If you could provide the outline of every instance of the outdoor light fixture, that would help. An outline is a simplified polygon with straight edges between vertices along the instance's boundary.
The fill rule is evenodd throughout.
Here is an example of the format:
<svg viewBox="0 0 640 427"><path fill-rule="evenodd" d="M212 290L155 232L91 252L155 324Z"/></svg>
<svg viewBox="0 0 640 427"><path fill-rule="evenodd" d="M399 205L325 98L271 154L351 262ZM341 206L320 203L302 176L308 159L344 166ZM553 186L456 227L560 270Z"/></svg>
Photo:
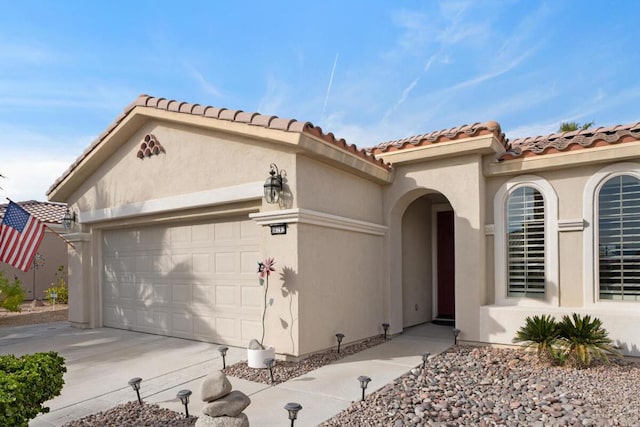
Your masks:
<svg viewBox="0 0 640 427"><path fill-rule="evenodd" d="M382 323L382 326L384 330L384 338L386 341L387 337L387 333L390 325L388 324L390 323Z"/></svg>
<svg viewBox="0 0 640 427"><path fill-rule="evenodd" d="M426 367L426 363L430 355L430 353L428 352L424 352L422 355L422 368L424 369Z"/></svg>
<svg viewBox="0 0 640 427"><path fill-rule="evenodd" d="M178 392L176 396L177 396L185 407L185 418L189 418L188 405L189 401L189 397L192 393L192 391L190 390L185 389Z"/></svg>
<svg viewBox="0 0 640 427"><path fill-rule="evenodd" d="M336 333L336 337L338 342L338 345L337 352L340 353L340 349L341 343L343 339L346 336L342 333Z"/></svg>
<svg viewBox="0 0 640 427"><path fill-rule="evenodd" d="M76 220L76 214L68 208L67 208L61 220L63 226L67 231L72 229Z"/></svg>
<svg viewBox="0 0 640 427"><path fill-rule="evenodd" d="M362 390L362 399L360 400L364 401L365 399L365 389L367 388L368 384L371 380L371 378L366 376L359 376L358 379L360 386Z"/></svg>
<svg viewBox="0 0 640 427"><path fill-rule="evenodd" d="M264 197L267 203L272 204L278 203L281 198L283 189L283 181L282 176L276 165L273 162L270 166L269 176L266 180L264 186Z"/></svg>
<svg viewBox="0 0 640 427"><path fill-rule="evenodd" d="M455 327L452 331L452 332L454 336L454 345L458 345L457 344L458 337L461 331L460 329L456 328Z"/></svg>
<svg viewBox="0 0 640 427"><path fill-rule="evenodd" d="M226 346L221 346L217 348L222 357L223 361L223 369L227 368L226 367L226 354L228 350L228 347Z"/></svg>
<svg viewBox="0 0 640 427"><path fill-rule="evenodd" d="M136 377L129 380L128 383L136 392L139 403L139 405L143 403L139 393L141 381L142 381L142 378Z"/></svg>
<svg viewBox="0 0 640 427"><path fill-rule="evenodd" d="M272 386L275 382L273 374L273 367L275 363L275 359L271 358L268 358L264 360L264 364L268 367L270 374L270 375Z"/></svg>
<svg viewBox="0 0 640 427"><path fill-rule="evenodd" d="M288 411L289 418L291 421L291 427L294 427L294 423L297 418L298 411L299 412L302 408L301 404L296 403L287 403L284 407L284 409Z"/></svg>

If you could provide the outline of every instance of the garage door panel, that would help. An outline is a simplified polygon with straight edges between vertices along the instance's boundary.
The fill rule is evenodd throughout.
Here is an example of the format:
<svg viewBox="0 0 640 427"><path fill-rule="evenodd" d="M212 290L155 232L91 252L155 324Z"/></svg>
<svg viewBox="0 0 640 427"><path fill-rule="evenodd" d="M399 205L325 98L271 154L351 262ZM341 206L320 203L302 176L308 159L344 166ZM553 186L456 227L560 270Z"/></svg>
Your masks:
<svg viewBox="0 0 640 427"><path fill-rule="evenodd" d="M172 302L180 304L180 303L184 304L189 303L189 305L192 301L191 295L192 289L191 285L184 285L174 284L171 285L172 295Z"/></svg>
<svg viewBox="0 0 640 427"><path fill-rule="evenodd" d="M193 268L192 270L194 274L203 273L209 273L213 271L211 267L211 254L207 253L194 253L192 256L192 264Z"/></svg>
<svg viewBox="0 0 640 427"><path fill-rule="evenodd" d="M240 238L244 240L257 239L258 237L258 228L255 224L253 220L245 220L240 222L240 234L241 232Z"/></svg>
<svg viewBox="0 0 640 427"><path fill-rule="evenodd" d="M217 222L167 226L154 226L131 230L104 231L103 256L104 271L102 284L104 325L180 337L227 343L233 345L246 345L246 329L253 330L259 324L262 289L256 280L256 268L259 257L258 228L252 220L226 220Z"/></svg>
<svg viewBox="0 0 640 427"><path fill-rule="evenodd" d="M260 253L257 251L241 251L240 254L241 265L240 266L240 272L247 274L255 274L257 271L257 264L260 259Z"/></svg>
<svg viewBox="0 0 640 427"><path fill-rule="evenodd" d="M239 237L239 227L236 222L222 222L214 225L214 238L216 241L235 240Z"/></svg>
<svg viewBox="0 0 640 427"><path fill-rule="evenodd" d="M242 319L241 322L241 340L248 342L250 340L257 337L261 336L261 324L258 320L254 320Z"/></svg>
<svg viewBox="0 0 640 427"><path fill-rule="evenodd" d="M236 270L235 261L236 257L234 252L219 252L215 254L215 273L220 274L225 274L234 273Z"/></svg>

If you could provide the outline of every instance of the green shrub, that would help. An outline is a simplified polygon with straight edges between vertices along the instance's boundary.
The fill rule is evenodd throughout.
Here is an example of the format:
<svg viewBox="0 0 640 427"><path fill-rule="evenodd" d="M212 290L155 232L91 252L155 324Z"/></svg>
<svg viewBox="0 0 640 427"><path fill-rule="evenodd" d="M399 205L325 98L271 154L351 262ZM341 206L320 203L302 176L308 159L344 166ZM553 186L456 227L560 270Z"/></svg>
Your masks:
<svg viewBox="0 0 640 427"><path fill-rule="evenodd" d="M49 413L49 407L43 407L43 403L59 395L64 384L63 375L66 371L64 364L64 359L55 352L47 352L17 357L13 355L0 356L0 426L27 426L29 420L34 418L40 413Z"/></svg>
<svg viewBox="0 0 640 427"><path fill-rule="evenodd" d="M528 348L535 348L539 357L547 357L552 355L552 350L559 334L558 326L554 318L549 315L538 316L526 317L525 324L517 332L513 342L518 343L525 343Z"/></svg>
<svg viewBox="0 0 640 427"><path fill-rule="evenodd" d="M559 347L559 351L566 354L566 360L577 367L587 367L591 365L592 360L600 360L605 362L609 361L609 356L619 356L619 354L608 337L608 333L602 326L601 320L597 318L592 319L590 315L586 315L582 316L574 312L571 316L565 315L557 326L560 332L558 341Z"/></svg>
<svg viewBox="0 0 640 427"><path fill-rule="evenodd" d="M21 305L26 297L26 291L22 288L21 283L16 277L12 282L4 276L4 272L0 271L0 306L10 311L15 312L21 311Z"/></svg>
<svg viewBox="0 0 640 427"><path fill-rule="evenodd" d="M564 315L561 322L557 323L553 317L546 315L529 317L525 318L525 325L519 329L513 342L524 343L531 348L535 348L539 357L544 360L551 360L559 365L567 364L578 367L589 367L594 359L609 362L609 356L619 357L620 355L609 338L607 332L602 326L602 322L597 318L592 319L590 315L581 315L574 313L570 316Z"/></svg>
<svg viewBox="0 0 640 427"><path fill-rule="evenodd" d="M56 274L56 278L51 287L44 291L45 299L51 302L53 301L52 295L55 291L56 297L55 301L58 303L67 304L68 302L68 288L67 284L65 280L65 269L63 265L60 265Z"/></svg>

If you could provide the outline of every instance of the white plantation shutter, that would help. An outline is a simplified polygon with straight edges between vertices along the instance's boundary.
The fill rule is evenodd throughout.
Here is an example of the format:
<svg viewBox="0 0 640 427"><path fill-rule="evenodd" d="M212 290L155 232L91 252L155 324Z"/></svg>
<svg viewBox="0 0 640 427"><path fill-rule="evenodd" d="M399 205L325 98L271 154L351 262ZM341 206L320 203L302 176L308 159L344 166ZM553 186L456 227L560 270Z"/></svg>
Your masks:
<svg viewBox="0 0 640 427"><path fill-rule="evenodd" d="M517 189L509 196L507 204L507 232L508 250L507 254L508 276L508 297L524 297L545 298L545 209L544 200L540 192L534 188L525 186Z"/></svg>
<svg viewBox="0 0 640 427"><path fill-rule="evenodd" d="M600 299L613 300L640 300L640 180L632 176L622 174L607 181L600 191L598 198L599 278L600 290Z"/></svg>

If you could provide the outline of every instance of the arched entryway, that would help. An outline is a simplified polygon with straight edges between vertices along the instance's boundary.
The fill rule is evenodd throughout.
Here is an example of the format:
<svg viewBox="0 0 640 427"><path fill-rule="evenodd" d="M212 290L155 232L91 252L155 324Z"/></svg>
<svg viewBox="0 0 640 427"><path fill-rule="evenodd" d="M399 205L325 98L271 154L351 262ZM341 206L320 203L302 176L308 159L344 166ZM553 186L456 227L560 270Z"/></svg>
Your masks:
<svg viewBox="0 0 640 427"><path fill-rule="evenodd" d="M453 324L455 319L455 259L454 230L455 218L452 206L444 195L435 192L420 195L410 202L403 213L401 222L402 238L401 246L402 250L402 322L403 328L431 321L446 324Z"/></svg>

